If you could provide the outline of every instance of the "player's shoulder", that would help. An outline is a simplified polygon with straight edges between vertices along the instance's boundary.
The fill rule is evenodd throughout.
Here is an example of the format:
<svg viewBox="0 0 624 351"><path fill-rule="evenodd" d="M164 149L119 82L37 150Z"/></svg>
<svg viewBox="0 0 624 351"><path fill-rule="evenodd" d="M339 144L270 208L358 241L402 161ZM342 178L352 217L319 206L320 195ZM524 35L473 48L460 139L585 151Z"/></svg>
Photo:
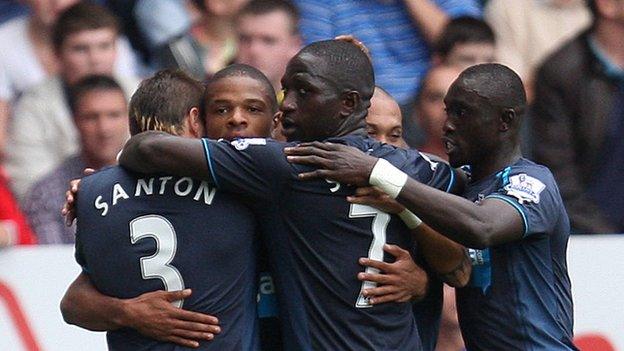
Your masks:
<svg viewBox="0 0 624 351"><path fill-rule="evenodd" d="M516 198L521 202L528 202L539 203L545 194L549 194L550 198L560 199L559 189L552 173L547 167L536 163L527 159L522 158L512 166L508 167L502 172L501 176L503 180L503 187L507 194Z"/></svg>
<svg viewBox="0 0 624 351"><path fill-rule="evenodd" d="M549 168L543 165L534 162L528 159L522 158L513 165L509 167L508 176L515 176L525 174L531 177L536 179L545 184L549 184L556 185L556 182L552 173Z"/></svg>

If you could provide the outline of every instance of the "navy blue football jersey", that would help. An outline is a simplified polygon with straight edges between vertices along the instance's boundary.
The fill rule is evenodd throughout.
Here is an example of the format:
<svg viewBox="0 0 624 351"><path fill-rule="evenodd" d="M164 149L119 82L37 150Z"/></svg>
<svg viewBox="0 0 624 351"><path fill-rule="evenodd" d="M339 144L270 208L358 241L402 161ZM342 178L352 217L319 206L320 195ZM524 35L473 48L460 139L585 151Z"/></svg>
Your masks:
<svg viewBox="0 0 624 351"><path fill-rule="evenodd" d="M368 206L349 204L345 196L352 195L355 188L329 180L299 181L297 175L311 168L288 163L282 149L288 145L265 139L241 139L231 142L217 142L204 139L205 152L212 179L220 190L236 194L248 200L255 210L272 259L286 348L294 350L420 350L421 346L410 303L390 303L373 306L360 293L362 289L372 287L372 283L358 281L357 274L365 269L358 264L358 258L367 256L374 259L387 261L382 248L384 243L395 244L409 250L413 245L409 231L399 218ZM434 163L415 151L398 149L359 135L327 140L353 146L374 156L384 158L417 180L443 190L449 189L453 182L453 172L448 165Z"/></svg>
<svg viewBox="0 0 624 351"><path fill-rule="evenodd" d="M439 332L444 298L443 295L443 283L435 272L430 269L425 261L415 253L412 257L421 258L415 262L427 272L429 279L427 293L423 299L413 303L413 311L422 343L423 351L434 351L437 343Z"/></svg>
<svg viewBox="0 0 624 351"><path fill-rule="evenodd" d="M522 239L482 250L468 250L474 265L469 286L457 290L458 312L463 335L468 350L575 350L572 341L573 314L570 282L567 271L566 253L569 234L569 220L553 176L548 169L525 159L520 159L516 163L493 175L467 185L465 198L475 202L493 198L513 206L521 215L525 232Z"/></svg>
<svg viewBox="0 0 624 351"><path fill-rule="evenodd" d="M162 175L137 175L118 167L110 167L82 180L77 206L76 258L99 291L107 295L122 298L131 298L150 291L192 289L192 295L183 301L173 303L185 309L214 315L219 318L222 331L212 341L199 343L202 350L257 350L256 279L256 256L255 219L249 209L230 195L219 191L206 181ZM186 348L149 339L130 329L122 329L107 333L108 346L113 350L178 350Z"/></svg>

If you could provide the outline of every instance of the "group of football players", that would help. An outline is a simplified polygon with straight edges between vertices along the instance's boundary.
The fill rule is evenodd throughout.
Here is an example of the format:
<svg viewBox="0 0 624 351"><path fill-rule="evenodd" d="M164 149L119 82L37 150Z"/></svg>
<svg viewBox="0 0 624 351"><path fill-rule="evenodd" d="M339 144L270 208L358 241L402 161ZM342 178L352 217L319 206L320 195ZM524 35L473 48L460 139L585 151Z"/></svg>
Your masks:
<svg viewBox="0 0 624 351"><path fill-rule="evenodd" d="M375 88L374 72L368 56L351 41L329 40L309 44L290 60L282 80L283 100L278 104L273 86L260 71L242 64L228 66L202 85L178 71L165 70L144 81L129 102L131 137L119 156L119 164L83 178L67 195L77 217L76 258L83 270L64 296L61 307L65 321L92 330L106 331L110 350L172 350L186 347L217 350L433 350L440 311L426 314L430 282L440 280L457 288L458 316L468 350L576 350L572 342L572 305L566 258L569 224L557 187L549 170L521 157L519 131L527 103L521 79L509 68L495 63L469 67L454 81L445 98L447 120L444 126L444 142L450 164L413 150L384 144L367 136L365 120ZM276 127L285 142L267 138Z"/></svg>

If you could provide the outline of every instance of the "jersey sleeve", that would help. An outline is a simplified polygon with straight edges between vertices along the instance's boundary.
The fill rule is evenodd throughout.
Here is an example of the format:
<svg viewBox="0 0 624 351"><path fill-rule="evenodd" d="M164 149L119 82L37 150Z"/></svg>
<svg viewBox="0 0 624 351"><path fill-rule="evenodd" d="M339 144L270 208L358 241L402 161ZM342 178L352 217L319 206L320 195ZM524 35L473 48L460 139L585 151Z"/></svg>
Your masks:
<svg viewBox="0 0 624 351"><path fill-rule="evenodd" d="M425 154L417 152L413 152L405 163L400 169L414 179L424 184L446 192L457 194L461 191L460 186L460 182L457 181L458 177L457 171L446 163L434 160Z"/></svg>
<svg viewBox="0 0 624 351"><path fill-rule="evenodd" d="M497 190L486 197L498 199L508 203L518 211L522 218L524 229L524 237L541 233L551 232L559 219L559 213L563 204L561 200L557 186L551 173L540 167L532 167L523 169L509 168L503 171L501 185Z"/></svg>
<svg viewBox="0 0 624 351"><path fill-rule="evenodd" d="M202 138L206 158L209 170L214 183L218 188L231 193L240 194L253 199L271 199L281 192L283 186L288 183L289 179L296 179L296 173L291 165L287 161L283 149L284 145L273 140L261 138L249 138L230 141L216 141Z"/></svg>

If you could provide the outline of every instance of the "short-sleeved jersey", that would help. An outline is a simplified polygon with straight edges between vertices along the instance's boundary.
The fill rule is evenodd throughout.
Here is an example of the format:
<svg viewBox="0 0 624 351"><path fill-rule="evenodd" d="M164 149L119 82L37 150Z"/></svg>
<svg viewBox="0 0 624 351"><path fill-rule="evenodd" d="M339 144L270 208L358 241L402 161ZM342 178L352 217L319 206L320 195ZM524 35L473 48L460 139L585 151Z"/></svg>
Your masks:
<svg viewBox="0 0 624 351"><path fill-rule="evenodd" d="M465 198L476 202L493 198L513 206L522 218L525 233L522 239L482 250L469 250L473 264L473 272L468 286L457 290L458 313L463 336L468 350L575 350L572 341L573 314L570 282L567 271L566 253L569 234L569 221L556 183L549 169L525 159L519 159L516 163L493 175L469 184L466 189Z"/></svg>
<svg viewBox="0 0 624 351"><path fill-rule="evenodd" d="M312 169L287 162L283 149L289 145L266 139L241 139L231 142L216 142L203 139L211 177L220 190L237 194L252 203L268 247L274 273L286 348L294 350L417 350L421 347L410 303L390 303L373 306L359 292L370 283L363 283L357 279L357 274L365 269L358 264L358 258L367 256L378 260L385 259L382 246L387 242L409 249L413 244L409 231L399 218L367 206L349 204L345 197L354 193L353 187L327 180L300 181L297 174ZM454 174L448 165L433 163L416 151L398 149L358 135L327 140L353 146L376 157L384 158L417 180L443 190L452 186Z"/></svg>
<svg viewBox="0 0 624 351"><path fill-rule="evenodd" d="M131 298L150 291L192 289L192 295L181 303L184 309L215 315L219 319L222 330L212 341L199 343L202 350L257 350L256 281L256 258L255 219L249 209L230 195L219 191L206 181L162 175L137 175L118 167L111 167L83 179L77 204L76 258L99 291L107 295L122 298ZM185 348L148 339L130 328L107 332L108 347L113 350L176 350Z"/></svg>

